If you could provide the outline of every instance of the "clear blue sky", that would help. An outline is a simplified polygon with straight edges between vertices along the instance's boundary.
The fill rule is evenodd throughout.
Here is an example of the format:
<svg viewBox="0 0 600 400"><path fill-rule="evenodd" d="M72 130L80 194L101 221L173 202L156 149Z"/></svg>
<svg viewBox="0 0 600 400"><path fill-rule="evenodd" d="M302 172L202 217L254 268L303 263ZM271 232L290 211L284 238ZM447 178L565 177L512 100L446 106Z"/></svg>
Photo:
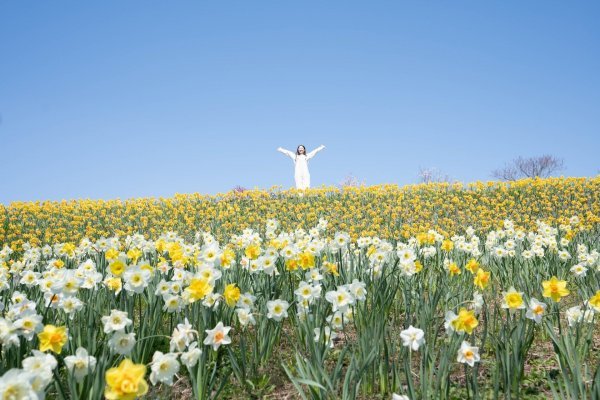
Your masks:
<svg viewBox="0 0 600 400"><path fill-rule="evenodd" d="M491 171L514 157L552 153L565 159L564 176L595 176L600 168L600 2L537 1L351 2L218 1L214 2L91 1L5 1L0 4L0 201L89 198L129 198L193 192L212 194L236 187L294 186L292 161L276 151L278 145L292 150L301 143L310 150L321 144L328 146L309 163L313 186L338 184L349 172L368 184L417 182L419 167L434 167L460 181L489 180Z"/></svg>

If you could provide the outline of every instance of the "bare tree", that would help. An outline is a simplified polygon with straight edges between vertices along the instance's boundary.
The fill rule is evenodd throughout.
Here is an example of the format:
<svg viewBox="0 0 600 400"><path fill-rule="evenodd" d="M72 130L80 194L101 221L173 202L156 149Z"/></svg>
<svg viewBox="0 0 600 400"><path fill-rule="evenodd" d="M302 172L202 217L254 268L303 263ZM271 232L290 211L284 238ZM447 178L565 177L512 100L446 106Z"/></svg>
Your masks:
<svg viewBox="0 0 600 400"><path fill-rule="evenodd" d="M525 158L519 157L515 162L516 167L520 173L527 177L548 177L553 173L563 169L564 168L564 164L563 160L551 155L542 155L544 156Z"/></svg>
<svg viewBox="0 0 600 400"><path fill-rule="evenodd" d="M420 167L418 175L420 184L421 183L444 182L448 182L452 179L448 175L443 173L438 169L434 167L430 167L426 168Z"/></svg>
<svg viewBox="0 0 600 400"><path fill-rule="evenodd" d="M505 167L492 171L492 176L497 179L504 181L513 181L518 179L519 178L519 174L516 167L513 165L505 165Z"/></svg>
<svg viewBox="0 0 600 400"><path fill-rule="evenodd" d="M540 177L545 178L550 176L554 173L563 169L564 168L564 164L563 160L555 156L549 155L541 155L543 156L525 158L521 157L516 158L510 163L505 165L503 168L492 171L492 176L495 178L506 181L510 181L522 178L527 178Z"/></svg>
<svg viewBox="0 0 600 400"><path fill-rule="evenodd" d="M344 187L358 187L365 184L364 180L361 182L354 176L351 173L345 177L340 183L339 186L343 188Z"/></svg>

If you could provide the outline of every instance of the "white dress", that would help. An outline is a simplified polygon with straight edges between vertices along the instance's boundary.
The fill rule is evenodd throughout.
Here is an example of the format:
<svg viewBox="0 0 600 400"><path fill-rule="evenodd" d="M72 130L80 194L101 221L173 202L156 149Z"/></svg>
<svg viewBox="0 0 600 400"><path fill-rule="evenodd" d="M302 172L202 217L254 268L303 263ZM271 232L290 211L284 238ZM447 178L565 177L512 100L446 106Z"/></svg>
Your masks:
<svg viewBox="0 0 600 400"><path fill-rule="evenodd" d="M310 152L305 155L304 154L298 155L291 151L284 149L280 147L277 150L287 155L294 161L295 167L295 178L296 188L301 189L306 189L310 187L310 176L308 168L308 160L312 158L319 151L326 147L322 145Z"/></svg>

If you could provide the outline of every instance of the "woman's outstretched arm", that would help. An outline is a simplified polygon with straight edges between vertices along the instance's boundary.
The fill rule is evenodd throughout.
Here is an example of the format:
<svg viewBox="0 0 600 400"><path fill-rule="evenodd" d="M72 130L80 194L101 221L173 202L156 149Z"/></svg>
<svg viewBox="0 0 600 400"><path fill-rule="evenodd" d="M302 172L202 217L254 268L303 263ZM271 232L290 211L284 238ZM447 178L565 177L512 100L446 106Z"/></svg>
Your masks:
<svg viewBox="0 0 600 400"><path fill-rule="evenodd" d="M286 155L287 155L295 161L295 156L296 156L294 152L281 148L283 147L278 147L277 150L278 151Z"/></svg>
<svg viewBox="0 0 600 400"><path fill-rule="evenodd" d="M316 148L316 149L312 151L307 154L307 159L309 159L315 156L317 152L318 152L325 148L325 147L326 146L322 145Z"/></svg>

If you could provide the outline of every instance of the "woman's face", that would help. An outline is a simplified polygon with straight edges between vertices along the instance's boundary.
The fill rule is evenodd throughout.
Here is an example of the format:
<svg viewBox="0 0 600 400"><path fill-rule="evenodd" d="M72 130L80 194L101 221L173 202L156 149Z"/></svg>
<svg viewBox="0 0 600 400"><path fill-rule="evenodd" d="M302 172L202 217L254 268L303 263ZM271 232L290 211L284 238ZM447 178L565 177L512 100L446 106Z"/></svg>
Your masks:
<svg viewBox="0 0 600 400"><path fill-rule="evenodd" d="M299 146L298 149L298 153L301 154L305 154L305 150L304 146Z"/></svg>

